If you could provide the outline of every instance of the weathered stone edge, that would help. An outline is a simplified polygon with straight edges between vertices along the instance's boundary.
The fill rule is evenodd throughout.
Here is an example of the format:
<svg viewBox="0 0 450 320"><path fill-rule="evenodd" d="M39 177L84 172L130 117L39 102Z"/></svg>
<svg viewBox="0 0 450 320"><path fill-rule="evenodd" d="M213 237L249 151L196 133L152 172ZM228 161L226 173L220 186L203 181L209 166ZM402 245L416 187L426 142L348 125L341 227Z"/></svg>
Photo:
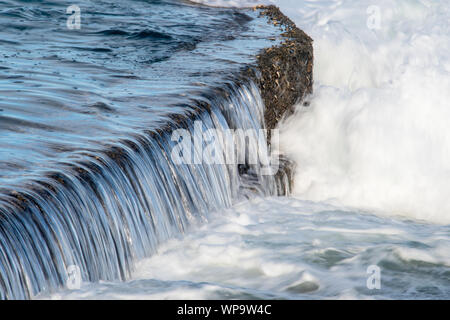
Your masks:
<svg viewBox="0 0 450 320"><path fill-rule="evenodd" d="M274 129L282 118L292 113L294 105L303 100L307 94L311 94L313 89L313 48L312 44L313 40L304 32L297 27L294 22L282 13L278 7L271 5L269 6L256 6L253 10L260 10L260 16L266 16L269 23L279 26L282 31L282 37L284 38L281 43L262 50L258 56L256 66L258 74L248 72L248 76L259 85L262 97L266 107L265 118L267 129Z"/></svg>
<svg viewBox="0 0 450 320"><path fill-rule="evenodd" d="M261 53L257 56L257 69L259 74L253 77L250 76L259 86L263 100L265 104L265 121L268 132L268 144L270 144L271 138L271 129L275 129L281 119L292 114L295 105L301 102L309 94L313 93L313 40L303 31L298 28L293 21L283 14L278 7L272 5L268 6L256 6L253 10L260 10L260 16L267 16L268 22L280 27L283 31L281 44L275 45L269 48L263 49ZM284 174L288 179L285 194L290 194L293 187L293 176L295 169L295 163L289 159L281 156L280 169L277 175L280 180Z"/></svg>

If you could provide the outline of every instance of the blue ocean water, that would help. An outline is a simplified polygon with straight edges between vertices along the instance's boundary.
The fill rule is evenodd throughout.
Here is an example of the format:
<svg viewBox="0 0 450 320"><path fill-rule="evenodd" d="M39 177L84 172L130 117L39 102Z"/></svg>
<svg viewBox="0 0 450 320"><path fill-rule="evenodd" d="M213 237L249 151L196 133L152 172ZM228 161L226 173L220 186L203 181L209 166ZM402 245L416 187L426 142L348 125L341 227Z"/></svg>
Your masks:
<svg viewBox="0 0 450 320"><path fill-rule="evenodd" d="M73 4L69 1L4 1L0 3L1 39L0 68L0 174L1 188L11 184L21 184L20 179L54 167L54 161L72 161L75 152L102 148L110 141L144 130L157 130L170 120L169 115L189 113L188 102L202 97L205 87L224 84L229 76L245 63L254 62L254 52L270 43L267 38L275 35L275 29L267 28L263 19L254 19L258 14L252 10L218 9L202 7L182 1L77 1L80 12L80 29L69 29L66 24L71 15L65 11Z"/></svg>

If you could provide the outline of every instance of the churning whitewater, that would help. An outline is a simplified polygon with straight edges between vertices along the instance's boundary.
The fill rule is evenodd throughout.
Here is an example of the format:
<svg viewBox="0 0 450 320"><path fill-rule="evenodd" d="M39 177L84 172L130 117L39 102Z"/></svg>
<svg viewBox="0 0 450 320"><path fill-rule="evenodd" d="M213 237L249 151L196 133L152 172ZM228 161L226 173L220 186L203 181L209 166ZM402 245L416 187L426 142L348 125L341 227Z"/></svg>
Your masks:
<svg viewBox="0 0 450 320"><path fill-rule="evenodd" d="M340 0L336 1L281 0L265 1L206 1L201 3L224 6L250 6L261 3L275 4L314 39L314 94L308 107L298 106L295 114L281 125L281 149L297 163L294 194L304 199L331 202L393 216L397 216L446 224L450 223L450 136L448 128L450 92L450 8L448 1L435 0L363 1Z"/></svg>

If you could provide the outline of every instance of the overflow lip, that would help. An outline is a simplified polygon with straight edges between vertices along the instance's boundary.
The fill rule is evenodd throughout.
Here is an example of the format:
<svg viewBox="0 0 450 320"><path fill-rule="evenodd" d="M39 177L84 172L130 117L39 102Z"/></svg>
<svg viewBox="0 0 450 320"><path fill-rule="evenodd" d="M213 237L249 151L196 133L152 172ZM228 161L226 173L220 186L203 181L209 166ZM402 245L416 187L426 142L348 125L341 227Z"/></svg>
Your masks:
<svg viewBox="0 0 450 320"><path fill-rule="evenodd" d="M96 154L90 152L83 154L84 158L71 163L66 163L55 169L45 173L40 183L37 178L31 178L23 187L16 190L0 190L0 203L4 203L5 207L0 209L5 212L9 208L15 208L21 211L20 214L27 214L33 206L43 213L43 209L31 198L30 193L36 193L44 199L48 199L53 194L57 192L57 188L70 188L72 183L70 179L63 173L63 169L75 179L95 189L93 178L94 174L101 173L102 167L106 167L108 161L114 162L120 167L126 162L127 152L139 152L139 147L145 149L153 147L146 141L150 139L159 143L168 134L177 129L186 129L192 121L205 112L210 113L212 107L209 102L219 99L228 99L231 90L235 90L243 85L252 81L258 86L265 106L264 121L270 135L270 130L275 129L282 118L293 112L293 107L312 92L313 76L313 56L312 39L301 30L275 6L257 6L253 10L259 10L259 18L266 18L268 23L280 28L280 41L271 47L263 49L256 55L254 63L249 63L234 74L230 74L226 82L219 86L212 86L197 95L196 99L187 97L185 102L182 106L187 109L185 114L173 114L166 123L162 123L158 129L146 130L136 134L132 137L119 139L114 143L109 143L101 150L95 150ZM292 187L292 178L295 167L292 161L282 157L279 171L276 177L282 185L278 191L280 195L288 195ZM288 181L284 182L286 176Z"/></svg>
<svg viewBox="0 0 450 320"><path fill-rule="evenodd" d="M211 101L211 96L215 99L226 99L229 95L229 91L232 87L236 88L250 81L255 82L259 88L265 107L264 119L268 135L268 144L270 144L270 130L276 128L281 119L292 113L295 105L303 100L307 95L312 93L313 83L313 54L312 39L304 32L297 27L294 22L282 13L279 8L273 5L268 6L260 5L251 9L259 12L259 18L267 18L267 23L279 28L280 34L277 44L261 50L256 54L255 63L251 63L241 68L240 72L229 75L226 82L219 86L206 88L204 92L198 93L206 100L191 99L181 106L187 109L186 114L179 114L175 113L169 116L169 122L162 123L160 127L154 130L144 130L141 134L151 139L159 139L163 135L180 128L187 128L190 122L204 112L210 112L211 106L207 101ZM105 150L99 150L99 152L106 155L113 161L120 163L125 151L120 148L105 146ZM19 190L8 190L4 195L17 206L23 208L26 203L26 199ZM285 174L289 177L289 185L287 189L291 189L294 163L284 157L281 162L281 167L278 175ZM86 160L73 165L72 172L76 172L83 176L83 168L92 166L89 156ZM54 180L54 182L64 184L60 179L53 179L57 171L47 173L47 179ZM130 144L130 140L120 139L116 144ZM50 184L40 183L40 187L44 189ZM143 141L147 139L140 139L138 133L135 138Z"/></svg>

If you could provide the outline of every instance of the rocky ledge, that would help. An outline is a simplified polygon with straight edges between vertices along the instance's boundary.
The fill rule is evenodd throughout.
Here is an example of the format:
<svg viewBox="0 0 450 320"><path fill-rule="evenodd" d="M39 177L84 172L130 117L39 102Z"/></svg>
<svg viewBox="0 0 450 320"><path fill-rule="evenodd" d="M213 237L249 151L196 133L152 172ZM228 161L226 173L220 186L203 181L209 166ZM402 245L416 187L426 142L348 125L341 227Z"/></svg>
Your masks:
<svg viewBox="0 0 450 320"><path fill-rule="evenodd" d="M281 35L283 38L282 43L265 49L257 57L257 63L260 74L255 80L259 84L264 102L266 106L265 121L268 129L272 129L276 127L281 118L292 113L294 105L302 101L306 95L312 93L313 75L313 53L312 40L306 33L301 30L275 6L257 6L254 10L261 10L260 15L268 17L268 22L280 27L283 30Z"/></svg>

